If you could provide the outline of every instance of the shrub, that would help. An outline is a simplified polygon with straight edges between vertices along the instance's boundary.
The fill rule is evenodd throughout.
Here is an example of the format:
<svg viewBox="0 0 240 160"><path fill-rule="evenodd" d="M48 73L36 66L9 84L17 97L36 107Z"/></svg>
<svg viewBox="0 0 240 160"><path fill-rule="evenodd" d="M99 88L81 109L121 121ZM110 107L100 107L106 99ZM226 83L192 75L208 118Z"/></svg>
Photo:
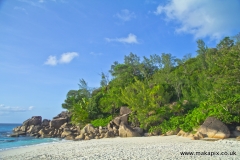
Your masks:
<svg viewBox="0 0 240 160"><path fill-rule="evenodd" d="M202 124L206 118L211 116L216 118L220 120L225 123L237 122L239 117L237 116L232 115L230 112L223 107L219 105L207 105L209 104L204 102L202 103L201 103L200 107L196 108L191 112L185 116L184 121L184 123L180 125L180 128L186 132L189 132L193 130L193 128L195 128Z"/></svg>
<svg viewBox="0 0 240 160"><path fill-rule="evenodd" d="M184 121L184 117L182 116L177 116L175 117L171 117L168 121L164 120L163 123L160 124L159 128L160 128L162 133L164 134L169 131L174 130L176 130Z"/></svg>
<svg viewBox="0 0 240 160"><path fill-rule="evenodd" d="M107 126L108 123L112 120L112 116L110 116L106 118L102 118L96 119L92 121L91 120L91 124L95 127L103 126Z"/></svg>

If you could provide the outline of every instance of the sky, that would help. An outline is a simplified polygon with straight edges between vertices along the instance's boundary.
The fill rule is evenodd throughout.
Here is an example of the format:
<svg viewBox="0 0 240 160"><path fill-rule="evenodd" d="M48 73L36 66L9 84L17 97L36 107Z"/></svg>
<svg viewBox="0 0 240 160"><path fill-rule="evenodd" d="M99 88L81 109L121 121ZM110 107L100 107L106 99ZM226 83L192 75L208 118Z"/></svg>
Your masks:
<svg viewBox="0 0 240 160"><path fill-rule="evenodd" d="M109 70L114 61L123 62L125 56L132 52L142 58L143 56L148 57L153 54L170 53L175 57L180 58L190 53L193 57L196 56L197 45L196 41L201 38L208 47L215 47L218 42L226 36L232 37L240 32L240 0L130 0L132 1L124 0L89 0L85 1L75 0L0 0L0 123L21 123L25 120L34 116L42 116L43 119L51 119L63 110L61 105L64 101L69 90L79 89L78 84L82 78L87 82L89 87L100 87L101 71L110 76Z"/></svg>

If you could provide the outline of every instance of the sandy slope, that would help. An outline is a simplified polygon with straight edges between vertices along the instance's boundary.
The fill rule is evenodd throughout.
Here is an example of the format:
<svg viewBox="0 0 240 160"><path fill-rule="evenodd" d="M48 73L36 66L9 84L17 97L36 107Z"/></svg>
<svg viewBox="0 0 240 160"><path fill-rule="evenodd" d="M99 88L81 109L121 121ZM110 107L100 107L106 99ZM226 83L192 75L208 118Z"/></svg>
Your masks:
<svg viewBox="0 0 240 160"><path fill-rule="evenodd" d="M124 138L120 138L96 139L88 141L68 141L25 147L3 151L0 152L0 159L9 160L26 160L33 159L31 160L48 159L60 160L62 159L66 160L81 159L88 159L92 160L95 159L99 160L116 159L116 160L123 159L240 159L240 141L222 140L213 142L205 141L196 141L181 137L175 136L157 136L155 137L144 137ZM209 152L219 152L219 154L222 152L227 152L228 154L235 151L236 155L219 155L212 156L208 155L193 155L195 156L185 155L181 155L180 152L201 152L203 154L204 150L206 154Z"/></svg>

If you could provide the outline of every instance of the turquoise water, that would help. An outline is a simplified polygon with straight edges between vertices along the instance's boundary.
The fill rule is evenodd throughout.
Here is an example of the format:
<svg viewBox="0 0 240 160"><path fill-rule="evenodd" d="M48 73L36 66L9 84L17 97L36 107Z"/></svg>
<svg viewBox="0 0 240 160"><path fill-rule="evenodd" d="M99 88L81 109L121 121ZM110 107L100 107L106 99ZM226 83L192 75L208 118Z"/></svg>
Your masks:
<svg viewBox="0 0 240 160"><path fill-rule="evenodd" d="M61 140L57 138L38 138L26 136L15 137L11 137L8 135L12 134L12 129L16 127L22 125L20 124L6 124L0 123L0 151L2 150L19 147L24 146L39 144L44 143L57 142Z"/></svg>

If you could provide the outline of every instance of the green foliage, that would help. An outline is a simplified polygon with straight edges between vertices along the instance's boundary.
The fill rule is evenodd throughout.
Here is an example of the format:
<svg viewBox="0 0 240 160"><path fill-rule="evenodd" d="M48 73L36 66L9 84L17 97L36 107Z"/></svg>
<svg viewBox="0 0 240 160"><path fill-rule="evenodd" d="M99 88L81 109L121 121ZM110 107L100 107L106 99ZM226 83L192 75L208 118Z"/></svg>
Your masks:
<svg viewBox="0 0 240 160"><path fill-rule="evenodd" d="M78 103L75 103L70 111L72 113L71 120L72 123L75 124L87 123L89 121L88 116L89 118L89 114L87 110L87 107L89 103L88 99L84 98L83 97L81 102L80 100Z"/></svg>
<svg viewBox="0 0 240 160"><path fill-rule="evenodd" d="M163 117L164 115L165 111L161 112L161 111L165 109L162 105L163 104L168 103L169 99L169 95L168 94L164 92L164 88L160 85L156 85L152 84L150 85L146 82L142 82L136 79L136 82L130 85L124 89L122 89L122 94L121 99L124 103L128 104L129 108L135 113L137 118L141 125L140 127L146 129L150 127L150 125L154 124L160 121L162 115Z"/></svg>
<svg viewBox="0 0 240 160"><path fill-rule="evenodd" d="M168 53L164 53L160 55L152 55L148 58L144 56L142 62L136 54L131 53L124 57L124 63L114 62L110 70L112 78L109 82L107 74L101 73L101 87L92 91L87 85L86 81L81 78L78 90L70 90L67 94L66 100L61 106L72 113L72 123L88 123L92 120L95 126L106 125L110 120L109 115L113 116L117 115L121 106L126 104L132 111L130 118L131 122L150 132L162 132L162 133L179 128L185 131L191 131L202 123L208 116L213 116L226 123L240 123L240 62L240 38L239 34L235 37L235 41L226 36L215 48L208 48L202 40L197 40L197 56L193 58L188 54L182 59L178 59Z"/></svg>
<svg viewBox="0 0 240 160"><path fill-rule="evenodd" d="M207 117L211 116L216 118L220 120L225 123L237 122L239 121L239 117L235 115L235 116L231 114L231 113L224 109L224 107L219 107L218 105L210 106L209 107L208 102L202 102L200 106L200 107L195 108L195 109L185 116L184 121L184 123L178 126L181 128L181 129L187 132L192 131L194 127L195 128L202 124Z"/></svg>
<svg viewBox="0 0 240 160"><path fill-rule="evenodd" d="M177 117L172 117L168 120L164 120L163 123L160 124L159 127L162 133L164 134L168 131L170 131L178 129L181 124L184 123L184 117L182 116L175 116Z"/></svg>
<svg viewBox="0 0 240 160"><path fill-rule="evenodd" d="M120 88L116 87L109 87L102 91L103 93L103 95L99 102L100 106L99 106L102 112L105 113L115 115L116 111L119 111L119 107L120 107L122 103L119 97L120 97Z"/></svg>
<svg viewBox="0 0 240 160"><path fill-rule="evenodd" d="M108 116L107 118L102 118L96 119L91 121L91 124L95 127L103 126L107 126L108 123L112 120L112 116Z"/></svg>

